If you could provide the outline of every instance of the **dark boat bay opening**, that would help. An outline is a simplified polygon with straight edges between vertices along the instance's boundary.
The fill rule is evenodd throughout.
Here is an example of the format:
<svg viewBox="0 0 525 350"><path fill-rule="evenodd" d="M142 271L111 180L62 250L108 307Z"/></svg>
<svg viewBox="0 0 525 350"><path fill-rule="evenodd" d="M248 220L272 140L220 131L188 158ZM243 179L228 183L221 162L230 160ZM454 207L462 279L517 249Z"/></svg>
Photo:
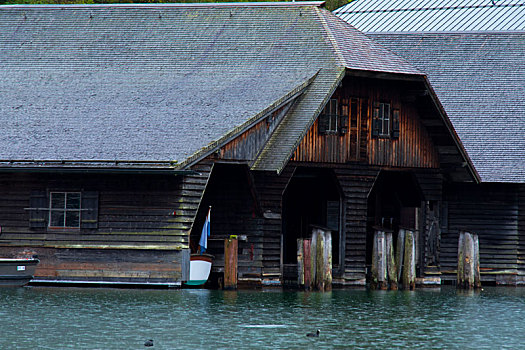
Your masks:
<svg viewBox="0 0 525 350"><path fill-rule="evenodd" d="M230 349L351 348L373 349L378 348L471 349L520 348L525 342L525 289L515 288L487 287L478 292L466 292L446 286L440 289L409 291L336 290L324 293L271 290L254 291L180 290L159 290L35 287L12 289L0 289L0 349L142 349L147 339L154 339L154 349ZM305 337L318 329L322 330L319 338Z"/></svg>

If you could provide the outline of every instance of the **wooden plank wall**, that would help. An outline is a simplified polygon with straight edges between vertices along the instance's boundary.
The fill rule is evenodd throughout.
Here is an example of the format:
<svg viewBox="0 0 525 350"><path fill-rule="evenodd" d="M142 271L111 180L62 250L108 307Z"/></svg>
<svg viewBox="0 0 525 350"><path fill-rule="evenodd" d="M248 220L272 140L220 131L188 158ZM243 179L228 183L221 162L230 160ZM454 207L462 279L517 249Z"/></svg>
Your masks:
<svg viewBox="0 0 525 350"><path fill-rule="evenodd" d="M460 230L468 230L479 235L481 279L485 282L492 282L500 284L512 284L516 282L518 254L518 188L511 184L458 184L447 186L445 190L445 196L448 209L448 226L442 230L440 261L444 280L456 280L455 272L457 267L458 234Z"/></svg>
<svg viewBox="0 0 525 350"><path fill-rule="evenodd" d="M401 167L439 168L439 157L431 139L425 128L421 123L415 104L410 101L401 93L415 87L407 82L346 77L343 81L343 86L336 90L333 97L338 99L343 117L347 119L348 130L345 134L325 135L318 134L318 119L313 124L294 153L292 160L305 162L344 163L350 161L362 161L374 165ZM391 104L391 109L400 109L400 138L371 138L370 134L371 122L371 111L374 102L386 102Z"/></svg>
<svg viewBox="0 0 525 350"><path fill-rule="evenodd" d="M255 194L252 190L251 176L246 165L230 164L215 164L202 200L196 220L191 233L191 243L192 253L197 251L203 224L210 205L211 207L211 233L208 243L208 252L214 256L212 271L222 273L224 269L224 240L231 235L237 235L239 240L238 245L238 265L239 285L244 281L248 283L260 283L260 277L262 273L263 259L263 219L261 215Z"/></svg>
<svg viewBox="0 0 525 350"><path fill-rule="evenodd" d="M0 236L0 248L5 249L11 248L8 253L14 254L16 250L32 249L39 253L39 248L54 248L57 255L60 249L75 249L84 247L90 250L123 249L123 258L119 261L126 262L124 256L130 256L124 250L137 250L177 251L188 248L188 233L195 214L209 173L204 166L200 175L184 177L149 175L104 175L0 174L0 225L2 229ZM29 211L24 208L30 208L30 194L32 190L66 190L75 191L82 190L97 191L99 194L98 229L58 230L29 228ZM102 263L104 253L100 253L100 261L82 261L82 254L78 254L78 263L86 265L87 272L94 263ZM59 257L49 257L47 253L42 252L42 256L47 256L52 261L60 261ZM100 270L110 265L99 264ZM181 278L179 265L177 275ZM159 252L159 257L168 253ZM46 266L46 261L42 261L42 266ZM182 260L178 258L171 261ZM101 276L96 274L91 277Z"/></svg>
<svg viewBox="0 0 525 350"><path fill-rule="evenodd" d="M518 211L519 209L518 218L518 275L518 283L522 285L525 284L525 184L520 184L518 191Z"/></svg>
<svg viewBox="0 0 525 350"><path fill-rule="evenodd" d="M279 176L272 172L254 172L255 183L259 197L264 219L263 225L264 234L263 243L264 247L263 256L263 269L262 278L269 283L273 282L277 284L281 276L281 252L282 212L282 199L286 186L291 178L295 169L294 165L288 165Z"/></svg>

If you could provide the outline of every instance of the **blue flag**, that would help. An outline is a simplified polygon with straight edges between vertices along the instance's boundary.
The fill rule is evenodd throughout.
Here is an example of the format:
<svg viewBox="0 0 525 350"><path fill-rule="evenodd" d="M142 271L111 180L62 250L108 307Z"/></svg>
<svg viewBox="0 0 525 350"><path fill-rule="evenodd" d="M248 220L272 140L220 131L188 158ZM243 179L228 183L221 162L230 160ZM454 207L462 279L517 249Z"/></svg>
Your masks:
<svg viewBox="0 0 525 350"><path fill-rule="evenodd" d="M210 207L203 226L201 235L199 243L200 249L200 254L202 254L206 251L207 247L207 239L210 235L210 229L211 223L210 221L211 207Z"/></svg>

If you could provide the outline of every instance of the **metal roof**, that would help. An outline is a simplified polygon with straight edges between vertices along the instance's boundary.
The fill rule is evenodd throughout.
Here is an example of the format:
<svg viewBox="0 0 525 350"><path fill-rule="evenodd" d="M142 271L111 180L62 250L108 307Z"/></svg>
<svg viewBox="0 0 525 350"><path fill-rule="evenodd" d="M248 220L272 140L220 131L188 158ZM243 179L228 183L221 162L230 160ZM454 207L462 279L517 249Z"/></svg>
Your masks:
<svg viewBox="0 0 525 350"><path fill-rule="evenodd" d="M336 15L362 32L445 32L468 31L520 31L525 30L525 0L452 0L448 1L436 0L355 0L333 12Z"/></svg>

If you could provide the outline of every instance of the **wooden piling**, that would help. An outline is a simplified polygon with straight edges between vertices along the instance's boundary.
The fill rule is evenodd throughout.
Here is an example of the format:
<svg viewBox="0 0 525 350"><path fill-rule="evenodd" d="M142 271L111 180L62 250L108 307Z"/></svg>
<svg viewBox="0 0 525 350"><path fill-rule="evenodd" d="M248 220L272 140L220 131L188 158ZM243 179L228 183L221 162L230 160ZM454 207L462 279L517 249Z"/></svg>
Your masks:
<svg viewBox="0 0 525 350"><path fill-rule="evenodd" d="M311 264L311 240L309 239L304 239L303 241L303 245L304 275L304 287L309 290L310 290L312 285L311 272L312 265Z"/></svg>
<svg viewBox="0 0 525 350"><path fill-rule="evenodd" d="M323 276L324 284L324 290L329 292L332 288L332 241L331 232L324 232L324 242L325 240L323 256L324 270Z"/></svg>
<svg viewBox="0 0 525 350"><path fill-rule="evenodd" d="M403 288L413 290L415 287L415 245L414 232L406 229L405 233L404 256L404 262L402 274Z"/></svg>
<svg viewBox="0 0 525 350"><path fill-rule="evenodd" d="M477 235L466 231L461 231L459 235L458 244L458 255L457 278L457 287L460 288L467 289L480 288L481 286L479 267L479 240Z"/></svg>
<svg viewBox="0 0 525 350"><path fill-rule="evenodd" d="M381 230L376 230L374 234L373 248L372 261L372 275L371 288L383 289L387 289L387 272L386 251L385 236L385 232Z"/></svg>
<svg viewBox="0 0 525 350"><path fill-rule="evenodd" d="M304 242L302 238L298 238L300 239L297 239L297 260L298 282L298 286L300 287L304 287L304 277L305 273L304 264Z"/></svg>
<svg viewBox="0 0 525 350"><path fill-rule="evenodd" d="M224 243L225 255L224 278L224 289L227 290L237 289L237 277L238 255L238 240L233 238L229 239L225 239Z"/></svg>
<svg viewBox="0 0 525 350"><path fill-rule="evenodd" d="M396 256L397 276L397 280L400 281L402 280L402 273L404 261L404 256L405 234L405 229L402 228L399 230L397 242Z"/></svg>
<svg viewBox="0 0 525 350"><path fill-rule="evenodd" d="M323 233L320 232L317 236L317 240L315 256L316 261L315 280L315 285L317 290L323 291L325 290L324 269L324 244Z"/></svg>
<svg viewBox="0 0 525 350"><path fill-rule="evenodd" d="M393 244L393 232L385 232L385 239L386 261L386 266L388 281L388 285L391 290L397 290L398 288L397 270Z"/></svg>

